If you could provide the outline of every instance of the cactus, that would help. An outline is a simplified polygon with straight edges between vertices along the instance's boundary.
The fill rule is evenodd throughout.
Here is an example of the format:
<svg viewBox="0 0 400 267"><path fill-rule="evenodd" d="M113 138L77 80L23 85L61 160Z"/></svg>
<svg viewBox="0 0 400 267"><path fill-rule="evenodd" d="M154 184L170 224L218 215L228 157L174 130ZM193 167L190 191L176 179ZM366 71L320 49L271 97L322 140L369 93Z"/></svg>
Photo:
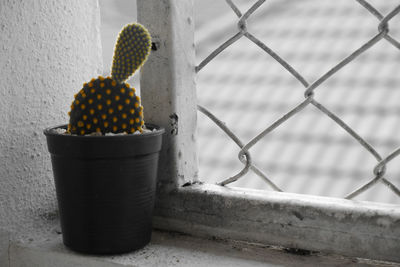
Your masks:
<svg viewBox="0 0 400 267"><path fill-rule="evenodd" d="M142 132L142 126L144 125L143 114L143 108L140 104L140 99L135 93L135 89L125 82L132 74L144 64L150 52L151 46L151 37L147 30L140 24L130 24L125 26L119 35L114 52L113 63L111 73L111 77L105 77L100 76L96 79L93 78L90 82L84 84L82 89L74 97L69 114L70 118L67 131L73 134L82 135L89 134L95 132L104 134L109 132L116 133L134 133L136 130Z"/></svg>
<svg viewBox="0 0 400 267"><path fill-rule="evenodd" d="M122 82L127 79L139 68L143 65L146 60L151 48L151 39L150 35L146 29L142 25L136 24L130 24L125 26L119 35L114 52L113 64L111 73L113 78L118 82Z"/></svg>

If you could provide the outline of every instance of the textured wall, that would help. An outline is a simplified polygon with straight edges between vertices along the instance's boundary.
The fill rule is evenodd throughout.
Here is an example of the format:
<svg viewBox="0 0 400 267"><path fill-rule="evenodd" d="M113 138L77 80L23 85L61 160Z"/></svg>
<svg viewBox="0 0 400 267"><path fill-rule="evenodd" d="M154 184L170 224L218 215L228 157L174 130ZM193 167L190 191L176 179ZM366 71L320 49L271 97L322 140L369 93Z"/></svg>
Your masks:
<svg viewBox="0 0 400 267"><path fill-rule="evenodd" d="M71 0L65 1L43 0L26 1L18 0L2 0L0 4L0 141L0 227L12 231L32 227L34 220L41 217L52 217L56 208L55 195L49 155L48 156L45 138L41 131L46 127L67 122L67 113L74 94L79 90L83 82L102 72L102 58L101 54L99 6L97 0Z"/></svg>

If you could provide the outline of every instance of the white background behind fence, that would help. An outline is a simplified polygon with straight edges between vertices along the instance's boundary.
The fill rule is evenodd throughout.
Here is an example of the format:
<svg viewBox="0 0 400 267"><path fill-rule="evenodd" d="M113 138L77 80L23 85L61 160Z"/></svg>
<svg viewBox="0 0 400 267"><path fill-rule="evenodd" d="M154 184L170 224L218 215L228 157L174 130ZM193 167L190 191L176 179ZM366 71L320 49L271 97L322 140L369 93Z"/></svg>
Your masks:
<svg viewBox="0 0 400 267"><path fill-rule="evenodd" d="M250 150L254 161L282 190L290 192L342 197L373 178L372 170L377 161L347 133L313 106L308 106L262 140ZM263 4L249 19L247 25L248 31L266 44L288 62L311 83L375 35L379 21L357 2L348 0L328 1L307 0L297 1L270 0ZM197 83L199 103L217 115L245 143L299 103L304 99L304 87L273 59L246 38L242 38L218 56L199 73ZM387 42L383 40L337 73L315 91L315 98L342 119L384 156L400 145L400 75L400 51ZM237 158L239 148L213 123L199 112L199 133L198 138L200 162L200 175L202 180L213 183L221 181L235 174L244 167ZM224 0L216 1L196 1L196 50L199 63L213 50L237 32L237 17ZM131 1L101 1L102 8L103 38L106 71L116 34L121 27L136 15ZM400 199L385 186L379 183L355 199L400 203ZM269 186L260 178L250 172L232 186L271 190ZM399 158L389 163L386 178L400 188L400 171ZM368 1L384 15L395 8L399 1ZM400 38L400 15L389 21L391 36ZM234 1L243 13L256 1Z"/></svg>
<svg viewBox="0 0 400 267"><path fill-rule="evenodd" d="M343 197L373 178L372 170L377 161L347 133L324 114L310 105L267 136L251 149L254 162L284 191L319 195ZM262 41L290 64L310 83L318 78L377 34L379 21L356 1L266 1L250 18L247 25L248 31ZM242 38L219 55L199 73L198 86L199 103L205 106L227 124L243 142L247 142L302 101L305 88L274 60L246 38ZM400 145L398 134L399 122L400 79L397 74L400 64L400 54L397 48L382 40L315 90L315 99L337 115L375 148L384 157ZM242 166L236 156L240 149L207 119L199 115L201 169L205 178L213 177L218 182L238 172ZM197 30L199 59L203 59L215 48L237 32L235 13L231 12L215 20L211 19ZM399 197L382 184L378 184L355 199L400 203ZM233 185L247 187L268 189L268 185L251 173ZM398 1L370 1L384 16L398 6ZM386 178L399 187L399 170L394 159L389 165ZM394 18L389 23L391 37L399 34L399 18ZM243 13L255 2L234 1ZM203 28L207 27L208 34L202 34Z"/></svg>

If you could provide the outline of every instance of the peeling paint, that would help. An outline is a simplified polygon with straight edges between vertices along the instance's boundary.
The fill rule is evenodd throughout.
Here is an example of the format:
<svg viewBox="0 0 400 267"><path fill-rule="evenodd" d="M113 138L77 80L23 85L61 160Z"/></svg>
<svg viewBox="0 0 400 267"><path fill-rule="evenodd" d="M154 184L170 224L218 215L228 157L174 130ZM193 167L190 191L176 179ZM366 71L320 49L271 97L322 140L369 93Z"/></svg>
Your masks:
<svg viewBox="0 0 400 267"><path fill-rule="evenodd" d="M169 116L170 119L171 135L178 135L178 115L175 113L174 113Z"/></svg>

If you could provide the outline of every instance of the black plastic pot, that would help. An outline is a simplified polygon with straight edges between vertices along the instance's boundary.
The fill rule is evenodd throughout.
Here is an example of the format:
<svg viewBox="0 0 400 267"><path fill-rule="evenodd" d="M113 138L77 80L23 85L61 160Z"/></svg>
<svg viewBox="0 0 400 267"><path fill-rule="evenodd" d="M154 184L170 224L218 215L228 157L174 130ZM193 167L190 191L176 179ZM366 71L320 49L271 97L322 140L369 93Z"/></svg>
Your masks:
<svg viewBox="0 0 400 267"><path fill-rule="evenodd" d="M66 125L49 128L43 131L47 138L48 149L51 155L64 245L76 251L93 254L114 254L132 251L141 248L150 242L152 227L152 215L155 197L157 168L159 155L161 148L164 129L156 126L147 124L147 129L156 129L155 131L138 135L90 136L75 136L56 133L55 128L66 128Z"/></svg>

